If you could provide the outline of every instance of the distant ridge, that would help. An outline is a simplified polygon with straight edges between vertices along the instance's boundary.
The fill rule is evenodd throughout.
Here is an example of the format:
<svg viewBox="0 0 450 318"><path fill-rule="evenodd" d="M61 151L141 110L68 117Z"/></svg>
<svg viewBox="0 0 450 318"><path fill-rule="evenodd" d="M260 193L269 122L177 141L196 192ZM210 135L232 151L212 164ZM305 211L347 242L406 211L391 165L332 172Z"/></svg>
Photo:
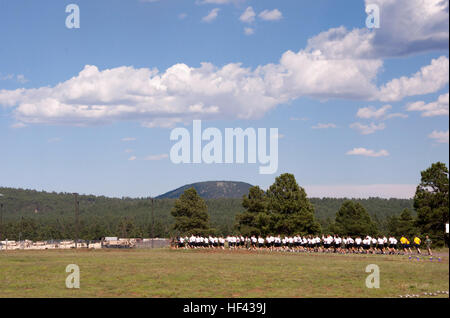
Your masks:
<svg viewBox="0 0 450 318"><path fill-rule="evenodd" d="M163 194L156 198L168 198L172 199L177 198L187 189L193 187L198 193L202 198L206 199L229 198L242 198L242 196L248 194L249 189L252 185L244 182L230 181L208 181L204 182L201 182L185 185L181 187Z"/></svg>

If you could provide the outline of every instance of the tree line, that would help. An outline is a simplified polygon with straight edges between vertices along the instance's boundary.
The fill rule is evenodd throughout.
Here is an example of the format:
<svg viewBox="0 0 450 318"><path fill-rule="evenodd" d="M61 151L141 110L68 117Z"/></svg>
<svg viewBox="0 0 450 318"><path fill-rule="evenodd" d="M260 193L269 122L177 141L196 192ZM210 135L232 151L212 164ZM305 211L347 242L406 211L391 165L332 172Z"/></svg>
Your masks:
<svg viewBox="0 0 450 318"><path fill-rule="evenodd" d="M448 220L448 169L443 163L436 163L422 173L422 178L413 200L372 198L362 199L308 198L304 189L298 185L293 175L284 174L276 178L274 184L266 191L254 186L242 199L202 199L190 188L178 199L158 199L154 201L154 218L152 218L152 207L150 198L111 198L89 195L80 195L79 235L80 239L95 240L107 236L136 237L151 237L152 231L156 237L168 237L191 231L212 233L216 236L241 233L242 235L275 233L284 234L334 233L338 234L355 233L409 235L413 233L428 234L437 242L444 242L443 226ZM0 188L0 202L4 205L0 233L1 238L7 238L11 240L28 239L34 240L55 239L73 239L76 235L73 193L53 193L7 188ZM194 221L189 223L189 214Z"/></svg>

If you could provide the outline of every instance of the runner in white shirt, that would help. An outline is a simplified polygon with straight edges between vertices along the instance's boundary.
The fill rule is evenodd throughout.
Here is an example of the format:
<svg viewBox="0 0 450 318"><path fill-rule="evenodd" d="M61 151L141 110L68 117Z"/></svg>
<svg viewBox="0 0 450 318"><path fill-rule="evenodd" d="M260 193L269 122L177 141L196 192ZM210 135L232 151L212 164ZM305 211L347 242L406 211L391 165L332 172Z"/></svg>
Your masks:
<svg viewBox="0 0 450 318"><path fill-rule="evenodd" d="M222 237L221 237L217 240L219 241L219 245L221 249L225 249L225 239Z"/></svg>
<svg viewBox="0 0 450 318"><path fill-rule="evenodd" d="M371 248L372 254L375 254L376 252L377 239L376 238L372 238L371 243Z"/></svg>
<svg viewBox="0 0 450 318"><path fill-rule="evenodd" d="M370 251L371 239L370 237L366 237L363 241L364 249L364 251L367 255Z"/></svg>
<svg viewBox="0 0 450 318"><path fill-rule="evenodd" d="M355 239L356 249L359 253L362 253L362 240L359 236Z"/></svg>
<svg viewBox="0 0 450 318"><path fill-rule="evenodd" d="M349 253L354 253L355 251L355 240L354 242L353 238L349 237L348 236L347 241L349 248Z"/></svg>
<svg viewBox="0 0 450 318"><path fill-rule="evenodd" d="M261 250L264 246L264 238L260 237L258 237L258 249L259 249Z"/></svg>
<svg viewBox="0 0 450 318"><path fill-rule="evenodd" d="M382 254L386 253L384 251L384 242L383 238L379 237L378 236L377 243L377 247L380 253Z"/></svg>
<svg viewBox="0 0 450 318"><path fill-rule="evenodd" d="M258 241L256 237L254 236L253 235L250 239L251 241L251 245L253 250L256 250Z"/></svg>

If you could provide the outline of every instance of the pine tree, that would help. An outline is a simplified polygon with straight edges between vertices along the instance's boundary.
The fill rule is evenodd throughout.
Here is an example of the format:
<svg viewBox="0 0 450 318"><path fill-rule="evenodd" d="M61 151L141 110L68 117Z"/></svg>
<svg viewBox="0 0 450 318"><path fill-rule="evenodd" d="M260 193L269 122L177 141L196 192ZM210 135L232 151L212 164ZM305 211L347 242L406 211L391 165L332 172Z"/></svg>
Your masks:
<svg viewBox="0 0 450 318"><path fill-rule="evenodd" d="M175 219L174 229L178 234L187 235L191 234L196 235L204 235L209 234L211 230L210 227L208 209L205 202L198 194L194 188L188 188L175 202L175 204L171 211L171 214Z"/></svg>
<svg viewBox="0 0 450 318"><path fill-rule="evenodd" d="M271 232L275 234L299 234L303 235L319 233L321 229L320 224L315 220L314 213L314 208L308 199L305 190L298 185L293 174L285 173L276 178L275 183L267 190L268 212Z"/></svg>
<svg viewBox="0 0 450 318"><path fill-rule="evenodd" d="M398 220L397 229L394 233L398 236L405 236L411 240L413 239L416 234L417 236L417 230L415 226L414 225L414 219L412 215L410 210L406 208L402 211Z"/></svg>
<svg viewBox="0 0 450 318"><path fill-rule="evenodd" d="M267 199L264 191L257 186L254 186L249 189L248 195L244 195L242 205L246 210L246 211L236 216L237 226L238 231L243 235L247 236L256 235L256 236L264 234L263 223L261 217L259 217L259 214L264 214L267 210Z"/></svg>
<svg viewBox="0 0 450 318"><path fill-rule="evenodd" d="M449 220L449 173L448 169L444 163L438 162L432 164L431 167L421 172L421 183L417 186L414 201L414 207L417 212L417 219L416 224L423 235L429 235L432 240L438 245L442 245L444 242L445 225Z"/></svg>
<svg viewBox="0 0 450 318"><path fill-rule="evenodd" d="M371 220L370 216L364 207L360 203L356 203L350 200L346 200L342 205L336 215L335 224L335 229L337 233L341 235L358 236L373 235L377 234L377 230L376 226L372 220Z"/></svg>

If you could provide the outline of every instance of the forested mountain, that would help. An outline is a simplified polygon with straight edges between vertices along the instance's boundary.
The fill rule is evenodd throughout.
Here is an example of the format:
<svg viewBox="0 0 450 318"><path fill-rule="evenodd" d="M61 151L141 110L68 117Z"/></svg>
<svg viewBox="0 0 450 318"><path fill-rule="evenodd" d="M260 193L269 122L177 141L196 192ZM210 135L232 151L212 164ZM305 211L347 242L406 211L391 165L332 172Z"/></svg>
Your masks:
<svg viewBox="0 0 450 318"><path fill-rule="evenodd" d="M208 181L206 182L201 182L185 185L181 187L166 193L159 196L156 198L166 198L173 199L179 198L182 193L187 189L193 187L197 192L203 199L231 198L242 198L242 196L248 194L248 190L252 185L243 182L227 181Z"/></svg>
<svg viewBox="0 0 450 318"><path fill-rule="evenodd" d="M32 190L5 188L0 188L0 203L4 204L3 215L3 236L12 239L24 238L33 239L64 238L73 238L75 228L74 205L74 196L70 193L41 192ZM79 195L80 207L80 229L82 238L91 239L107 236L149 237L151 232L152 216L152 206L150 198L110 198L102 196L86 195ZM235 215L244 211L241 198L219 198L206 200L212 226L216 229L218 234L229 234L235 230ZM364 206L382 231L386 229L387 216L399 215L404 208L413 209L413 200L372 198L355 200ZM174 220L170 213L176 199L159 198L154 201L153 209L155 218L155 236L169 236ZM325 229L328 223L333 221L344 199L324 198L325 199L311 198L311 202L314 206L316 217Z"/></svg>

